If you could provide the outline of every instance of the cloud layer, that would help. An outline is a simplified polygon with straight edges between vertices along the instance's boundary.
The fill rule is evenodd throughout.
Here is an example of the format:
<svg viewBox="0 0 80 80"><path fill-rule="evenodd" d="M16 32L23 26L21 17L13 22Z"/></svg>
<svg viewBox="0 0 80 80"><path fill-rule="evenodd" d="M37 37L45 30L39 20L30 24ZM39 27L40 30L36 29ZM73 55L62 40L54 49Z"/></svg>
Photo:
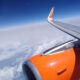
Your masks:
<svg viewBox="0 0 80 80"><path fill-rule="evenodd" d="M22 63L26 60L32 56L33 56L40 53L49 48L57 45L67 41L71 39L72 39L74 38L69 35L57 29L48 23L40 23L42 24L38 24L25 27L10 29L8 29L0 31L0 80L24 80L24 77L22 69Z"/></svg>

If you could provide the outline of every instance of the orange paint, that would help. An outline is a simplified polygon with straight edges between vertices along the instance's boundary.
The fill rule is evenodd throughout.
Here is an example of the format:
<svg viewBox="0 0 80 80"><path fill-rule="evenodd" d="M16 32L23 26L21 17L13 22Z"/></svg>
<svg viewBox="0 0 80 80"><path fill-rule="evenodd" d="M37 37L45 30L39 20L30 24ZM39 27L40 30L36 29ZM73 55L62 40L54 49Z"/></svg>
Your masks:
<svg viewBox="0 0 80 80"><path fill-rule="evenodd" d="M49 18L52 18L53 17L54 7L52 7L52 9L49 15Z"/></svg>
<svg viewBox="0 0 80 80"><path fill-rule="evenodd" d="M47 55L41 55L41 54L34 56L30 58L29 57L30 62L33 62L30 64L34 64L37 69L39 72L42 78L42 80L80 80L80 48L74 48L66 50L64 52L54 53L50 55L46 56ZM51 23L52 19L54 10L54 7L52 7L52 9L48 17L48 21L50 21Z"/></svg>
<svg viewBox="0 0 80 80"><path fill-rule="evenodd" d="M77 53L80 53L80 48L72 48L72 49L67 50L63 52L60 52L60 53L55 53L56 54L48 55L48 56L42 55L42 56L40 56L41 54L37 55L29 59L36 67L37 68L43 80L77 80L80 77L80 71L79 71L75 69L75 65L76 65L75 62L76 62L76 55L79 55L80 56L80 54L77 54ZM80 59L78 58L79 60L78 60L78 63L77 63L79 67L76 66L77 68L80 69L80 64L78 64L78 63L80 63ZM74 69L75 69L75 71L76 71L77 75L76 74L74 74ZM77 76L77 75L79 75ZM74 78L75 78L75 79Z"/></svg>

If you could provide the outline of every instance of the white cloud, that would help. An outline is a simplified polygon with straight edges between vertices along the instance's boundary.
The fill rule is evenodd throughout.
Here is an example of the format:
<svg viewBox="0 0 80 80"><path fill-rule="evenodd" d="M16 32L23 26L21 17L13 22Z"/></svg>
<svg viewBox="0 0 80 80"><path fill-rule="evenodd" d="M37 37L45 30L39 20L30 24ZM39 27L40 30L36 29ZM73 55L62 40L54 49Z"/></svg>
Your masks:
<svg viewBox="0 0 80 80"><path fill-rule="evenodd" d="M59 20L60 21L64 22L65 23L72 24L73 25L80 26L80 15L79 17L67 18Z"/></svg>
<svg viewBox="0 0 80 80"><path fill-rule="evenodd" d="M22 63L27 59L32 56L37 54L49 48L59 44L67 41L71 39L72 39L74 38L69 35L63 32L62 32L54 27L53 28L50 24L46 23L42 23L42 24L25 27L13 29L8 30L4 30L0 31L0 80L23 80L24 76L23 78L22 67Z"/></svg>
<svg viewBox="0 0 80 80"><path fill-rule="evenodd" d="M0 69L0 80L13 80L14 76L14 70L15 72L14 67L10 68L8 67L4 67L6 68Z"/></svg>

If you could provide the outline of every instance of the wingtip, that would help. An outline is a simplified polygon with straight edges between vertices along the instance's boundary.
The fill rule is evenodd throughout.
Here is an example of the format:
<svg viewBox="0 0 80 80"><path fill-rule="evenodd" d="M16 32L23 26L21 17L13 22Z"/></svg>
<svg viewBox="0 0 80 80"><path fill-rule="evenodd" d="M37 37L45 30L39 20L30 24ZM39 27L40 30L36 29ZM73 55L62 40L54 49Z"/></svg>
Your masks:
<svg viewBox="0 0 80 80"><path fill-rule="evenodd" d="M52 8L55 8L53 5Z"/></svg>
<svg viewBox="0 0 80 80"><path fill-rule="evenodd" d="M53 20L53 16L54 10L55 7L53 6L48 17L48 21L49 21Z"/></svg>

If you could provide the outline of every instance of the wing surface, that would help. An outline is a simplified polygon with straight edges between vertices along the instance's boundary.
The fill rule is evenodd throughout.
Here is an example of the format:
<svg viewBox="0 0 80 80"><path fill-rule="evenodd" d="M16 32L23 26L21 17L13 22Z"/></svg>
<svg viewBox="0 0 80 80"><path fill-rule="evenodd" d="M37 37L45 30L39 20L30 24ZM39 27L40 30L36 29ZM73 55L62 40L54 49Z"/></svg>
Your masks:
<svg viewBox="0 0 80 80"><path fill-rule="evenodd" d="M52 7L51 11L48 17L48 22L55 27L64 32L78 39L80 39L80 27L68 24L56 21L53 20L53 17L54 7Z"/></svg>

